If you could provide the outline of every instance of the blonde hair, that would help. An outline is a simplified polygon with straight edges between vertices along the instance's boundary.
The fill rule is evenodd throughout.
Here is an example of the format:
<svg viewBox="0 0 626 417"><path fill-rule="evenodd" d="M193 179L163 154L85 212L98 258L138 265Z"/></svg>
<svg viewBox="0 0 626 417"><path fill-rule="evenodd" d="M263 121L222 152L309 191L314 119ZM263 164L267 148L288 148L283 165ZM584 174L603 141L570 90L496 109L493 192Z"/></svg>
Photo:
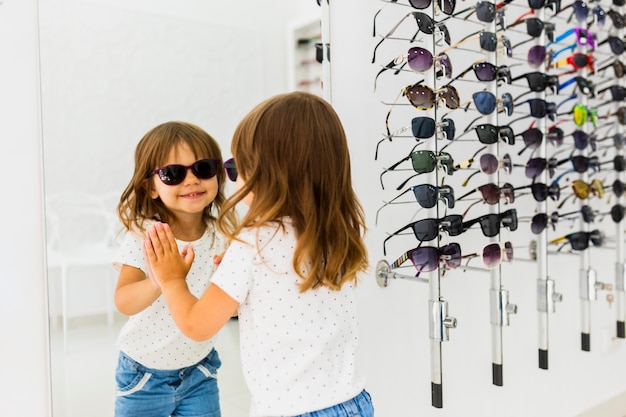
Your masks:
<svg viewBox="0 0 626 417"><path fill-rule="evenodd" d="M234 134L231 147L239 174L246 184L225 201L217 226L232 239L244 228L259 227L270 222L280 222L283 217L289 216L297 233L297 242L292 263L295 271L299 271L308 260L312 266L307 276L302 276L301 291L322 286L337 290L346 282L356 282L357 274L367 268L367 251L363 239L365 223L363 210L352 187L349 149L343 127L333 108L320 97L302 91L275 96L257 105L239 124ZM254 198L239 225L230 234L225 227L226 216L248 193L254 193Z"/></svg>
<svg viewBox="0 0 626 417"><path fill-rule="evenodd" d="M193 124L179 121L171 121L156 126L146 133L136 146L134 158L134 173L129 183L121 196L117 209L118 216L126 230L133 230L145 233L144 226L146 220L157 220L169 223L174 221L174 214L162 203L161 199L154 199L150 197L153 186L152 181L147 178L149 173L164 164L171 150L182 144L187 144L197 158L217 158L222 161L221 151L218 142L201 128ZM225 174L224 169L218 169L217 178L219 186L217 195L211 204L204 209L204 218L207 223L215 221L217 215L225 200L224 190ZM235 213L230 213L225 216L225 225L235 225Z"/></svg>

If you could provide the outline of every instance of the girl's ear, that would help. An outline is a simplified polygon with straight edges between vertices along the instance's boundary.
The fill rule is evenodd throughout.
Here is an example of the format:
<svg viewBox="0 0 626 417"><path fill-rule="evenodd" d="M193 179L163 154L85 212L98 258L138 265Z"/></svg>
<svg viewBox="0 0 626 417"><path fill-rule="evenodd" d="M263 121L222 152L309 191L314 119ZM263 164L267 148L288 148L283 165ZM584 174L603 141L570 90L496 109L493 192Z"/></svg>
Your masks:
<svg viewBox="0 0 626 417"><path fill-rule="evenodd" d="M149 185L148 181L150 181L150 179L144 179L142 183L143 188L149 191L150 197L150 198L155 199L159 198L158 192L156 189L156 187L149 187Z"/></svg>

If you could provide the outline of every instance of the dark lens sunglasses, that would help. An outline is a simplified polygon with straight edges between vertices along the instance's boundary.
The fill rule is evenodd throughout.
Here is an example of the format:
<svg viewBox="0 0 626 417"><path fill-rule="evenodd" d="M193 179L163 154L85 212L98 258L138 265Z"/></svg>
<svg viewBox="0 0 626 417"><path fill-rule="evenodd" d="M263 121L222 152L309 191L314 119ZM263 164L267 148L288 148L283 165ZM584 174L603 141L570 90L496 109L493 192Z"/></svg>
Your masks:
<svg viewBox="0 0 626 417"><path fill-rule="evenodd" d="M518 222L516 209L510 209L502 213L490 213L468 221L463 222L463 232L467 230L472 226L478 222L485 237L494 237L499 233L501 226L507 228L511 231L515 231L518 226Z"/></svg>
<svg viewBox="0 0 626 417"><path fill-rule="evenodd" d="M402 55L395 58L381 69L376 76L374 82L374 87L376 90L376 83L379 76L387 70L395 69L394 74L400 73L406 64L412 71L420 73L426 72L434 66L437 68L437 77L445 76L451 78L453 69L451 61L447 54L443 53L439 53L436 57L427 49L419 47L413 47L408 50L407 55Z"/></svg>
<svg viewBox="0 0 626 417"><path fill-rule="evenodd" d="M437 0L436 3L438 8L445 14L452 15L454 12L456 4L456 0ZM428 8L432 4L432 0L407 0L410 6L416 9L424 9ZM399 0L389 0L393 3L397 3Z"/></svg>
<svg viewBox="0 0 626 417"><path fill-rule="evenodd" d="M473 70L477 79L481 81L492 81L499 80L497 81L505 80L509 85L511 82L511 75L509 67L506 65L497 66L491 63L485 62L478 62L473 64L459 74L449 82L453 82L456 80L464 77L468 73Z"/></svg>
<svg viewBox="0 0 626 417"><path fill-rule="evenodd" d="M513 98L510 93L503 93L501 99L496 98L494 94L488 91L473 92L472 98L475 106L479 113L484 115L488 115L494 112L498 107L498 112L505 110L508 116L512 115L514 108Z"/></svg>
<svg viewBox="0 0 626 417"><path fill-rule="evenodd" d="M618 223L622 221L624 217L624 208L625 207L620 204L615 204L617 205L612 206L610 212L612 220L616 223Z"/></svg>
<svg viewBox="0 0 626 417"><path fill-rule="evenodd" d="M570 244L572 250L579 251L584 250L588 248L590 242L596 247L602 246L603 241L603 237L600 231L598 229L588 232L582 231L569 234L551 241L548 243L555 244L565 242L558 250L560 251L566 243Z"/></svg>
<svg viewBox="0 0 626 417"><path fill-rule="evenodd" d="M439 200L444 201L447 205L448 208L455 208L455 202L454 189L449 186L436 186L429 184L421 184L410 187L402 192L379 208L376 214L376 223L377 223L380 210L386 206L392 204L399 204L408 203L405 201L396 201L409 192L412 192L418 204L424 208L433 208Z"/></svg>
<svg viewBox="0 0 626 417"><path fill-rule="evenodd" d="M419 110L428 110L435 106L439 99L443 99L447 108L452 109L458 108L460 101L458 92L454 86L450 85L443 86L442 88L435 90L428 86L423 84L415 84L405 88L402 95L406 96L410 103Z"/></svg>
<svg viewBox="0 0 626 417"><path fill-rule="evenodd" d="M515 136L521 136L525 145L518 153L519 156L527 149L537 149L543 141L544 135L542 130L533 127ZM559 146L563 143L564 132L559 128L555 126L549 128L546 137L551 144L555 146Z"/></svg>
<svg viewBox="0 0 626 417"><path fill-rule="evenodd" d="M542 183L532 183L532 184L515 188L514 190L520 190L529 188L531 189L531 193L536 202L540 202L544 201L549 197L554 201L558 201L560 197L560 187L554 183L549 185Z"/></svg>
<svg viewBox="0 0 626 417"><path fill-rule="evenodd" d="M217 174L221 161L218 159L209 158L199 160L188 166L177 164L168 165L151 171L146 177L147 178L155 174L157 174L160 180L166 185L172 186L180 184L185 180L188 170L191 170L194 175L199 179L204 180L212 178Z"/></svg>
<svg viewBox="0 0 626 417"><path fill-rule="evenodd" d="M490 243L484 246L482 251L482 259L485 265L488 269L492 269L498 266L502 261L513 262L513 247L511 242L508 241L503 243L497 242ZM481 256L478 252L473 254L463 255L462 258L468 258L470 259Z"/></svg>
<svg viewBox="0 0 626 417"><path fill-rule="evenodd" d="M416 278L423 272L432 272L438 267L441 261L445 262L445 265L450 268L458 268L461 264L461 249L459 243L451 243L441 247L425 246L412 249L408 251L396 260L390 265L390 269L396 269L409 259L417 270Z"/></svg>
<svg viewBox="0 0 626 417"><path fill-rule="evenodd" d="M497 142L501 139L511 145L515 145L515 136L511 127L509 126L497 126L490 124L481 124L474 127L474 129L477 135L479 142L485 144L493 144Z"/></svg>
<svg viewBox="0 0 626 417"><path fill-rule="evenodd" d="M538 157L529 159L525 166L525 176L534 180L543 172L547 168L550 178L554 177L555 169L558 164L557 160L554 158L545 159L545 158Z"/></svg>
<svg viewBox="0 0 626 417"><path fill-rule="evenodd" d="M462 225L463 224L461 215L449 215L439 219L433 218L422 219L408 224L389 235L383 242L383 251L386 256L386 242L393 237L398 235L408 229L411 229L417 240L421 242L433 240L438 237L441 230L445 231L451 236L458 236L463 232Z"/></svg>
<svg viewBox="0 0 626 417"><path fill-rule="evenodd" d="M560 10L560 0L528 0L528 4L530 8L534 10L538 10L544 8L549 8L557 14Z"/></svg>
<svg viewBox="0 0 626 417"><path fill-rule="evenodd" d="M608 42L612 53L615 55L620 55L624 52L625 46L624 41L620 38L616 36L609 36L604 40L599 43L598 46L600 46Z"/></svg>
<svg viewBox="0 0 626 417"><path fill-rule="evenodd" d="M546 36L550 42L554 42L554 38L555 24L553 23L545 22L540 19L535 17L531 17L522 20L508 27L512 27L525 21L527 34L533 38L540 37L545 28Z"/></svg>
<svg viewBox="0 0 626 417"><path fill-rule="evenodd" d="M523 78L525 78L531 91L536 92L542 92L546 90L546 88L550 88L551 92L555 94L558 94L560 90L560 84L557 75L549 75L538 71L530 72L511 79L511 82L513 82Z"/></svg>
<svg viewBox="0 0 626 417"><path fill-rule="evenodd" d="M455 138L456 130L454 120L445 117L441 122L437 123L433 118L425 116L420 116L412 119L410 126L406 126L393 132L390 132L388 123L388 119L386 119L386 124L387 136L383 137L377 144L375 154L375 160L377 160L378 152L380 144L386 140L392 141L393 138L398 136L410 129L414 138L417 139L429 139L436 135L440 132L443 132L444 136L447 140L452 140Z"/></svg>
<svg viewBox="0 0 626 417"><path fill-rule="evenodd" d="M234 158L230 158L224 162L224 168L229 179L233 182L237 181L238 176L238 172L235 163Z"/></svg>
<svg viewBox="0 0 626 417"><path fill-rule="evenodd" d="M501 186L493 183L487 183L463 195L456 200L459 201L471 195L476 192L480 192L482 196L482 200L488 204L493 205L498 203L503 196L509 204L515 202L515 195L513 186L509 183L506 183Z"/></svg>
<svg viewBox="0 0 626 417"><path fill-rule="evenodd" d="M595 218L595 214L591 207L587 205L583 205L580 209L575 211L561 214L554 210L549 216L545 213L539 213L533 216L531 223L531 229L532 233L539 234L550 224L553 230L556 230L556 226L559 220L559 218L571 216L577 214L581 214L584 222L587 223L592 223Z"/></svg>
<svg viewBox="0 0 626 417"><path fill-rule="evenodd" d="M437 22L428 15L421 12L411 12L404 16L377 44L374 49L372 62L375 62L376 53L377 49L385 39L390 39L393 34L397 29L407 18L412 17L414 18L418 28L415 34L410 40L411 43L415 41L419 33L422 32L429 35L433 35L438 29L443 35L444 41L450 46L450 34L445 24ZM376 36L376 18L380 11L380 9L374 17L374 30L373 35Z"/></svg>
<svg viewBox="0 0 626 417"><path fill-rule="evenodd" d="M381 177L387 172L395 170L399 165L406 161L411 160L413 169L417 173L408 178L396 188L399 190L412 178L420 174L433 172L439 165L443 166L448 175L452 175L454 171L454 162L451 155L449 153L443 152L436 153L429 150L413 150L408 156L391 165L390 167L385 169L380 176L381 186L384 190L384 185Z"/></svg>
<svg viewBox="0 0 626 417"><path fill-rule="evenodd" d="M557 107L554 102L547 102L546 100L538 98L532 98L515 105L515 107L519 107L522 104L528 103L530 107L530 116L537 118L543 118L547 116L550 120L554 121L556 117L556 111Z"/></svg>
<svg viewBox="0 0 626 417"><path fill-rule="evenodd" d="M623 101L626 97L626 87L625 87L618 85L613 85L598 91L598 94L601 94L606 91L610 91L611 95L611 101Z"/></svg>
<svg viewBox="0 0 626 417"><path fill-rule="evenodd" d="M594 133L590 135L585 132L581 130L577 130L572 133L572 135L574 142L575 148L579 150L585 150L589 146L593 152L597 150L597 141L598 143L597 137Z"/></svg>

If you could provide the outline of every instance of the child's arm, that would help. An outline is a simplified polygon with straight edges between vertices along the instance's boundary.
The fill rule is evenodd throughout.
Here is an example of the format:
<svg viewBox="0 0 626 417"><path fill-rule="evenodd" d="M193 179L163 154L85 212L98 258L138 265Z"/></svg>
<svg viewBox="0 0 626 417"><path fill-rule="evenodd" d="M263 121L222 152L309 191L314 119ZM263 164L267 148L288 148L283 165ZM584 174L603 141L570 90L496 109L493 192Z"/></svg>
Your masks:
<svg viewBox="0 0 626 417"><path fill-rule="evenodd" d="M125 315L130 316L139 313L153 303L161 295L161 290L150 281L144 272L137 268L127 265L122 265L120 271L114 296L115 305L119 312Z"/></svg>
<svg viewBox="0 0 626 417"><path fill-rule="evenodd" d="M232 316L238 307L238 303L216 285L210 284L200 300L190 293L185 279L195 256L193 249L190 245L184 249L182 255L178 253L178 249L173 235L167 224L155 223L148 231L148 237L145 243L144 248L152 276L160 285L171 313L177 325L184 334L192 339L200 341L212 338Z"/></svg>

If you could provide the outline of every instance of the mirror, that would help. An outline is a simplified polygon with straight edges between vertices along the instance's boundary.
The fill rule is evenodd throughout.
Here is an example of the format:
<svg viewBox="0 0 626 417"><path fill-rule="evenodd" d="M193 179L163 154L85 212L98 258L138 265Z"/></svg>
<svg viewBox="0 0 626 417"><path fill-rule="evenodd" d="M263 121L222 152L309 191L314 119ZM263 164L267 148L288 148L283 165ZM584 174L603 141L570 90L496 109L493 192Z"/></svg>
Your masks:
<svg viewBox="0 0 626 417"><path fill-rule="evenodd" d="M315 62L315 40L319 40L321 8L315 0L282 0L219 2L192 0L39 0L40 37L41 41L42 113L47 230L53 409L53 417L112 415L115 393L114 373L117 360L116 336L125 318L114 311L112 298L116 275L109 264L119 228L115 214L116 202L132 174L134 146L151 127L169 120L182 120L198 124L219 141L225 158L230 155L229 140L238 121L256 104L270 95L299 88L321 93L321 66ZM223 416L247 415L246 389L239 371L236 323L219 334L218 347L223 363L220 385Z"/></svg>

